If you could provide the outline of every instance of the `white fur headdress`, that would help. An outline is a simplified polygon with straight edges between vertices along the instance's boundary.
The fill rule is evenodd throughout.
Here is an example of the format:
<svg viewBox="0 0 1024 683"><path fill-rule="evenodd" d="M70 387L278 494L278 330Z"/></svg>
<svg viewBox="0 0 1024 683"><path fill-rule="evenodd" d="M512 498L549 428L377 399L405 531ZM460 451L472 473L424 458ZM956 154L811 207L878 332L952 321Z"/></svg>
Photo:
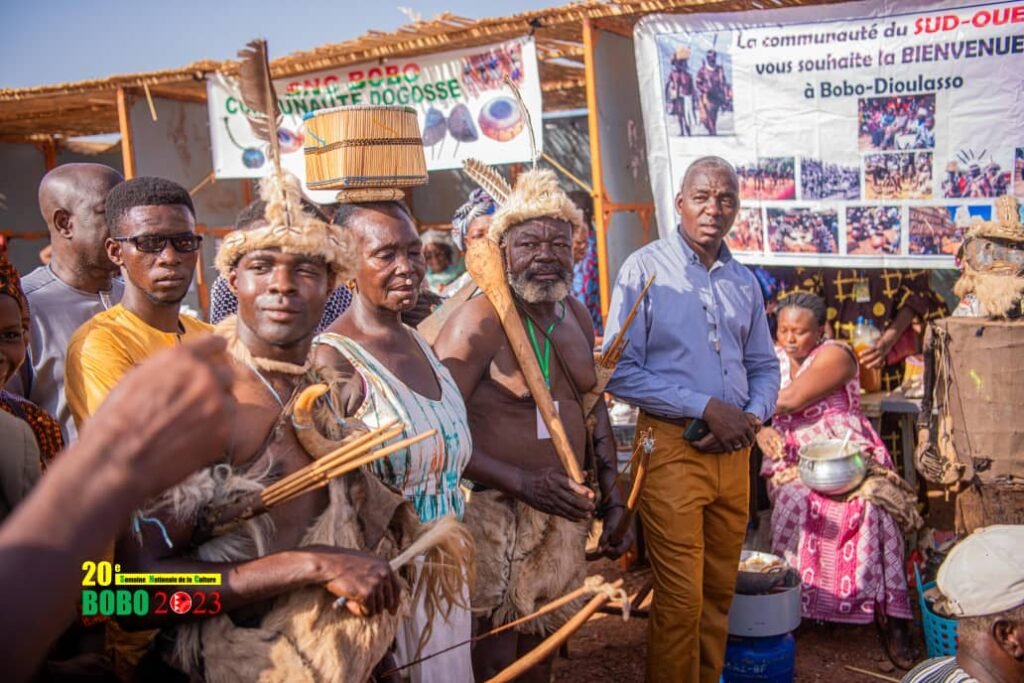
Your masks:
<svg viewBox="0 0 1024 683"><path fill-rule="evenodd" d="M519 89L507 75L504 80L513 92L526 120L534 166L531 170L518 175L514 188L494 169L475 159L467 159L464 163L464 171L492 197L497 207L487 235L495 243L500 243L505 233L512 227L533 219L545 217L562 220L571 224L573 233L585 229L584 214L561 188L553 171L536 168L537 152L532 121Z"/></svg>
<svg viewBox="0 0 1024 683"><path fill-rule="evenodd" d="M489 238L500 243L503 236L510 228L532 219L544 217L553 218L565 221L572 225L573 233L584 228L584 220L583 213L568 196L560 186L554 172L546 169L535 169L520 174L513 189L504 200L495 199L499 206L490 225Z"/></svg>

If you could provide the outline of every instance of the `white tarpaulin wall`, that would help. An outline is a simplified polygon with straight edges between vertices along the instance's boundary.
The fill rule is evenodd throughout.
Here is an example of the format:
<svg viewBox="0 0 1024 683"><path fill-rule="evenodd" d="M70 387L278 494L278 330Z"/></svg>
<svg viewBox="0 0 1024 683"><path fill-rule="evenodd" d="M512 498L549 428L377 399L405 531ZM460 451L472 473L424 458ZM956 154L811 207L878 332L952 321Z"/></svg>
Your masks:
<svg viewBox="0 0 1024 683"><path fill-rule="evenodd" d="M990 217L995 195L1024 192L1024 4L1004 2L973 4L892 0L735 13L647 16L635 27L636 51L653 189L662 236L677 225L672 200L686 167L699 156L718 155L735 164L740 176L742 209L728 241L744 261L756 263L878 267L885 266L950 267L965 227L974 219Z"/></svg>
<svg viewBox="0 0 1024 683"><path fill-rule="evenodd" d="M531 155L525 119L503 79L507 73L518 85L536 129L538 151L542 149L541 92L534 40L528 37L493 45L354 66L275 81L284 121L279 132L285 168L305 179L303 115L310 111L348 105L406 105L417 109L424 141L428 170L460 168L463 160L471 156L491 165L530 161ZM217 178L261 178L267 174L266 150L251 133L240 102L219 77L208 80L208 101L214 165ZM333 201L334 192L320 191L310 195L321 201Z"/></svg>

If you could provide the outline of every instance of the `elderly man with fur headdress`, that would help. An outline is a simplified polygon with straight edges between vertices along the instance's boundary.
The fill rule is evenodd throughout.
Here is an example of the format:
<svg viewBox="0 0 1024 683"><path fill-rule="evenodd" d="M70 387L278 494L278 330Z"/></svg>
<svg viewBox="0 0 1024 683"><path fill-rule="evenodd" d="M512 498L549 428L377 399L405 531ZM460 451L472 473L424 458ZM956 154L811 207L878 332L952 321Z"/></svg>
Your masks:
<svg viewBox="0 0 1024 683"><path fill-rule="evenodd" d="M119 549L118 560L126 571L220 574L220 585L195 589L194 605L202 607L186 617L152 610L144 625L177 626L171 664L210 681L264 680L274 681L364 680L390 647L414 586L412 576L397 576L387 562L425 533L414 512L402 497L359 469L332 480L327 488L308 492L252 516L245 509L262 506L260 495L271 484L310 465L325 450L321 442L295 433L309 418L302 409L310 347L328 295L351 269L351 248L341 230L302 211L297 179L282 174L263 181L266 219L227 236L218 254L217 266L239 300L238 314L221 322L216 332L227 338L239 411L233 417L233 436L222 463L199 472L152 503L140 518L160 523L141 524L136 538ZM353 609L338 609L338 597Z"/></svg>
<svg viewBox="0 0 1024 683"><path fill-rule="evenodd" d="M584 230L583 217L549 170L534 170L521 174L513 190L496 174L488 188L498 205L487 236L500 249L501 261L490 266L502 269L577 463L596 473L602 496L568 478L558 454L494 305L485 295L472 298L450 314L433 347L456 381L466 403L473 444L472 457L463 475L474 483L465 518L477 544L477 582L471 598L479 632L513 621L581 585L584 577L584 550L590 522L595 513L605 513L605 529L614 529L624 509L615 486L615 446L603 400L593 412L596 422L591 440L582 399L596 384L593 326L587 309L571 296L574 231ZM564 622L572 612L563 609L476 645L473 655L477 680L489 678ZM628 548L628 537L611 547L607 531L602 539L602 551L613 558ZM530 674L547 681L550 659Z"/></svg>
<svg viewBox="0 0 1024 683"><path fill-rule="evenodd" d="M1024 430L1020 429L1019 410L1022 401L1020 353L1024 350L1024 229L1019 201L1009 195L997 198L994 220L973 223L957 256L963 272L953 291L962 299L952 317L930 324L925 340L925 393L918 423L917 470L930 481L958 490L956 526L962 532L997 523L1024 524L1024 488L1019 483L1024 475L1024 460L1018 456L1024 443Z"/></svg>

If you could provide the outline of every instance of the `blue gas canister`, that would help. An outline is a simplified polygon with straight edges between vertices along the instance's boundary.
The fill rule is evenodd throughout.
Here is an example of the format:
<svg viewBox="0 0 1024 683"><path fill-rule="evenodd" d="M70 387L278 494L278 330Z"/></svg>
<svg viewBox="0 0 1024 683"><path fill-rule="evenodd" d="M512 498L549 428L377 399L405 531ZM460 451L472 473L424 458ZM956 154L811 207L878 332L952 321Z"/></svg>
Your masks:
<svg viewBox="0 0 1024 683"><path fill-rule="evenodd" d="M793 683L795 670L795 640L791 633L778 636L761 638L729 636L722 679L723 683Z"/></svg>

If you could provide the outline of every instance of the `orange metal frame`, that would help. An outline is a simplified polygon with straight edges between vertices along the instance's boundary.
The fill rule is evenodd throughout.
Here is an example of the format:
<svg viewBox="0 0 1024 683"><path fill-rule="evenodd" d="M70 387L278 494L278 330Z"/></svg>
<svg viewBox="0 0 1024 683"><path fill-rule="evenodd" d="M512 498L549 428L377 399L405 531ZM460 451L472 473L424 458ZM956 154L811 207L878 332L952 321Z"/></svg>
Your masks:
<svg viewBox="0 0 1024 683"><path fill-rule="evenodd" d="M588 18L583 20L583 36L586 92L588 111L588 126L591 154L592 180L599 280L602 316L607 323L608 308L610 303L611 285L608 267L608 250L607 235L612 214L620 212L632 212L637 214L642 224L645 243L650 240L650 225L654 210L653 204L616 202L607 196L603 180L603 166L600 141L599 111L597 103L595 49L599 30L605 30Z"/></svg>
<svg viewBox="0 0 1024 683"><path fill-rule="evenodd" d="M125 88L118 88L116 98L119 126L121 138L121 147L123 162L123 175L125 179L133 179L136 175L134 144L131 129L130 109L131 105L131 96Z"/></svg>

